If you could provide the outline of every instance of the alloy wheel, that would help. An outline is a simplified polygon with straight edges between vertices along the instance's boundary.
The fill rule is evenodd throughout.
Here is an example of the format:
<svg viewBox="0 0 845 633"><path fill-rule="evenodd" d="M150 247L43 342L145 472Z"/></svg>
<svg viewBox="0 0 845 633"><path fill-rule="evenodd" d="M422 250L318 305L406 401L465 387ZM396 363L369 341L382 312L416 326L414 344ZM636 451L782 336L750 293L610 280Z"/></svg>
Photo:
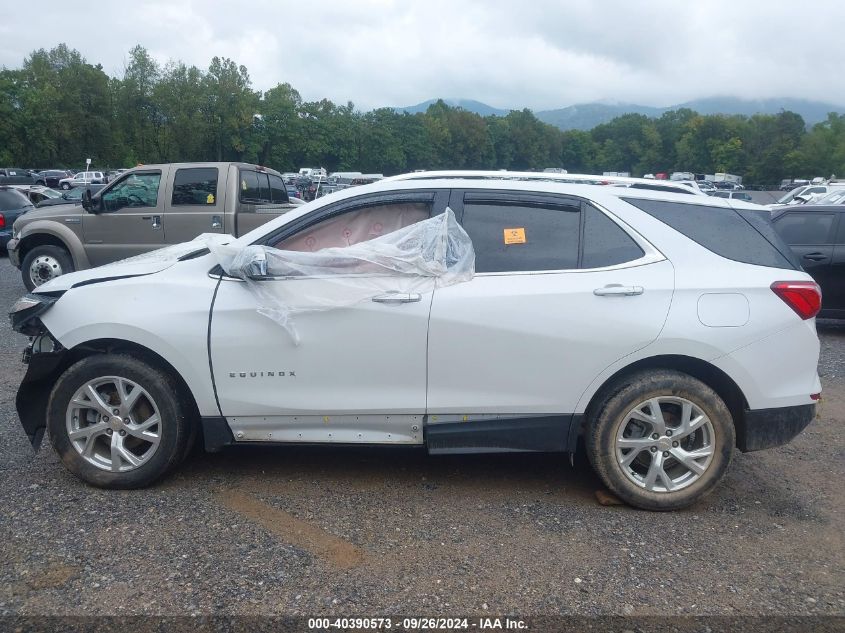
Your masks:
<svg viewBox="0 0 845 633"><path fill-rule="evenodd" d="M660 396L641 402L628 412L619 426L615 441L615 452L618 465L626 476L637 485L651 492L665 493L680 490L694 483L706 472L712 461L715 449L715 432L711 421L701 408L689 400L673 396Z"/></svg>
<svg viewBox="0 0 845 633"><path fill-rule="evenodd" d="M158 407L149 393L136 383L128 379L115 376L107 376L88 381L76 391L67 408L66 426L69 439L76 451L89 463L103 470L115 472L124 472L134 470L150 460L158 448L161 438L162 425Z"/></svg>

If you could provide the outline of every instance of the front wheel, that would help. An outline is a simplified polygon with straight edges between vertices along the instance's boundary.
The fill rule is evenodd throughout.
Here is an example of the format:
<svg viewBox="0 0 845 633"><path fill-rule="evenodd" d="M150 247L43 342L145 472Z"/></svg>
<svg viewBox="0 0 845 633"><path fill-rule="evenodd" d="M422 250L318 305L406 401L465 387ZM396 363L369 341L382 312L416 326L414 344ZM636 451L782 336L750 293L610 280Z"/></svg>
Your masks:
<svg viewBox="0 0 845 633"><path fill-rule="evenodd" d="M191 434L190 408L180 396L181 391L173 378L155 367L133 357L121 354L103 354L86 358L71 366L58 380L49 398L47 423L52 445L69 471L88 483L99 487L121 489L144 487L154 482L178 464L187 451Z"/></svg>
<svg viewBox="0 0 845 633"><path fill-rule="evenodd" d="M725 474L731 460L735 437L732 417L725 403L714 390L704 383L684 373L667 370L653 370L632 375L620 382L590 417L586 443L591 464L606 486L619 497L631 505L648 510L673 510L691 505L713 490Z"/></svg>
<svg viewBox="0 0 845 633"><path fill-rule="evenodd" d="M62 190L68 190L70 189L70 185L67 183L62 183L60 186Z"/></svg>
<svg viewBox="0 0 845 633"><path fill-rule="evenodd" d="M63 247L52 245L35 246L26 253L21 263L21 270L23 282L29 291L57 277L75 270L73 262L69 252Z"/></svg>

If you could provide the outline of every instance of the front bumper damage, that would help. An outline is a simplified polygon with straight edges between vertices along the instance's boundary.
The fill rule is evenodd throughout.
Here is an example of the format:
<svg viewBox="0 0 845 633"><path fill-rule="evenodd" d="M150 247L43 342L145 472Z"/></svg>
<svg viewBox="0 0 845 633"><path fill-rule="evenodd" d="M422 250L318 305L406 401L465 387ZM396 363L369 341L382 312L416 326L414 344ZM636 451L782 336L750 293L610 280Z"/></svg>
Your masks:
<svg viewBox="0 0 845 633"><path fill-rule="evenodd" d="M23 360L28 364L27 371L17 393L16 400L16 407L21 424L33 447L37 451L41 444L46 427L48 401L50 393L58 377L68 364L68 350L60 349L54 351L33 353L33 347L31 343L24 352Z"/></svg>

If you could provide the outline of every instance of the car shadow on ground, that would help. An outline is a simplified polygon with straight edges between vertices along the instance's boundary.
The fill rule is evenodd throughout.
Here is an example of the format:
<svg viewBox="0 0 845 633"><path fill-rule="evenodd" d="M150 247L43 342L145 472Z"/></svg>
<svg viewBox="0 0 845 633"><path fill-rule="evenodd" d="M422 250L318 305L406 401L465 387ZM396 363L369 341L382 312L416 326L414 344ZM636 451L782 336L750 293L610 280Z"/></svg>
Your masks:
<svg viewBox="0 0 845 633"><path fill-rule="evenodd" d="M547 494L551 490L564 492L571 497L595 500L595 491L605 489L582 453L576 455L572 466L568 453L513 453L431 456L423 448L407 447L291 446L272 447L268 446L237 447L228 448L218 453L195 452L180 471L185 478L205 480L225 476L226 480L261 486L262 481L274 487L284 482L293 480L371 490L386 486L402 486L432 490L447 487L454 490L476 491L481 488L490 493Z"/></svg>

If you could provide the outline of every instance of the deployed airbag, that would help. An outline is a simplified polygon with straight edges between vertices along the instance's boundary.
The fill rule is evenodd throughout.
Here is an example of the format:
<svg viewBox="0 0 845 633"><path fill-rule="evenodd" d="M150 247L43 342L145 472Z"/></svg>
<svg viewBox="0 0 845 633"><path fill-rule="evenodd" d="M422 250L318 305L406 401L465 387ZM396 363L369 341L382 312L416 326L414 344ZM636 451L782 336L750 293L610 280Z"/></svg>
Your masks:
<svg viewBox="0 0 845 633"><path fill-rule="evenodd" d="M471 280L474 274L475 256L471 240L457 221L451 209L447 208L443 214L405 226L389 233L346 246L334 246L310 252L287 250L258 245L240 247L211 243L207 244L226 274L244 280L257 301L259 313L273 320L286 329L298 344L300 339L293 322L293 315L302 312L347 307L386 293L425 293L434 289ZM319 283L300 283L317 279Z"/></svg>

